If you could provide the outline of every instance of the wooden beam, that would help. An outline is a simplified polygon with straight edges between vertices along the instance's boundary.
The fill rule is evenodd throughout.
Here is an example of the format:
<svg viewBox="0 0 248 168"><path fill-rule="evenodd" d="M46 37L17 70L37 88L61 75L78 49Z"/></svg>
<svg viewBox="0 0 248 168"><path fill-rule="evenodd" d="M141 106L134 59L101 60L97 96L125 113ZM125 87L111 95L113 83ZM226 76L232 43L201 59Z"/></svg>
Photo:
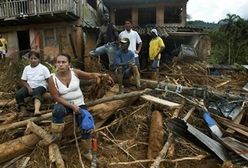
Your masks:
<svg viewBox="0 0 248 168"><path fill-rule="evenodd" d="M172 108L176 108L180 106L180 104L169 101L162 99L149 95L145 94L147 95L142 95L141 98L145 99L145 100L153 102L159 104Z"/></svg>

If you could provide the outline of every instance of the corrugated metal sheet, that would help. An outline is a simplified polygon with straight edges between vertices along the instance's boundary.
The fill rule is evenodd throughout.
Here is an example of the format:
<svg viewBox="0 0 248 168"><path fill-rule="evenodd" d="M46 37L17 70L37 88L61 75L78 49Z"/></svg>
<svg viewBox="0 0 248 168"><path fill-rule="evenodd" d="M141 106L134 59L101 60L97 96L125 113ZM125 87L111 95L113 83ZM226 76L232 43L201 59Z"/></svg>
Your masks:
<svg viewBox="0 0 248 168"><path fill-rule="evenodd" d="M138 27L140 26L133 27L133 30L137 31L140 35L151 35L151 29L156 28L158 32L159 36L168 36L169 33L178 32L200 32L203 30L199 28L188 27L184 26L158 26L154 25L156 26L152 26ZM124 29L124 27L122 26L117 26L118 30L119 31L125 30Z"/></svg>

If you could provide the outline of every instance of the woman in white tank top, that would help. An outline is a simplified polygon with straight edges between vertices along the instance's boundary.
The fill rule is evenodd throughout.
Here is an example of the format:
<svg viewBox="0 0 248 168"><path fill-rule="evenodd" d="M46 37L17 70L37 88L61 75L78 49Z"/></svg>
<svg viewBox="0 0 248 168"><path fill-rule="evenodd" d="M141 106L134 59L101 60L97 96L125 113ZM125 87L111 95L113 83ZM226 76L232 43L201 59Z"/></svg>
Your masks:
<svg viewBox="0 0 248 168"><path fill-rule="evenodd" d="M67 54L60 54L56 59L57 72L50 77L48 81L49 90L55 102L56 102L53 109L52 116L52 120L51 131L57 140L62 139L61 134L64 128L64 118L67 114L72 112L76 113L76 119L81 130L82 112L84 110L88 111L85 105L83 94L80 88L80 79L95 79L98 84L101 78L102 74L96 73L90 73L86 72L76 69L71 69L71 57ZM91 135L90 131L84 132L86 131L82 130L81 138L82 138L81 142L84 149L83 154L87 159L91 160L92 156L90 150L90 146L91 146L90 142ZM109 78L109 82L112 83L113 82L112 78Z"/></svg>

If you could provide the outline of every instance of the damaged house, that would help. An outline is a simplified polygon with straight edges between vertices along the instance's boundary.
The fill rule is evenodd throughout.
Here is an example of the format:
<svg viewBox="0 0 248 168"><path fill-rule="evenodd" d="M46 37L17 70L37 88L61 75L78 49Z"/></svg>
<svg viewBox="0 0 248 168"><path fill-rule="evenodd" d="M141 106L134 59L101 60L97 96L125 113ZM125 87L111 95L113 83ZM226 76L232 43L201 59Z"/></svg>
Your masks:
<svg viewBox="0 0 248 168"><path fill-rule="evenodd" d="M82 0L78 1L72 0L56 0L52 1L46 0L9 0L5 1L0 1L0 30L8 42L8 51L7 56L14 55L24 55L28 50L33 49L40 50L44 55L45 59L50 60L60 52L66 52L74 56L79 61L81 68L84 61L87 60L89 51L95 48L96 41L102 13L104 8L111 13L111 21L118 27L119 31L123 30L124 21L128 18L132 19L133 25L133 29L139 33L143 41L143 45L140 60L141 64L145 67L148 54L148 47L150 38L150 29L156 28L166 44L166 48L162 57L162 62L170 62L173 57L187 54L195 56L201 60L205 60L210 50L210 40L206 33L202 33L202 29L189 27L186 25L187 7L187 0L178 0L174 1L166 0L145 0L127 1L121 0L117 1L113 0ZM186 52L188 47L190 47L190 51Z"/></svg>
<svg viewBox="0 0 248 168"><path fill-rule="evenodd" d="M151 38L149 35L152 28L156 28L158 30L158 34L162 37L165 43L166 47L161 60L165 63L170 62L172 58L179 55L193 56L194 61L196 56L200 60L205 60L210 52L210 40L207 34L202 32L204 31L199 28L194 28L186 26L187 8L187 4L188 0L137 0L133 1L129 0L121 0L117 1L113 0L103 0L104 3L110 10L112 22L119 27L120 31L123 30L122 24L123 26L125 19L130 18L132 21L134 28L140 35L143 41L142 52L140 58L141 58L140 62L145 66L148 55L149 42Z"/></svg>
<svg viewBox="0 0 248 168"><path fill-rule="evenodd" d="M66 52L72 55L77 56L82 56L82 38L81 40L82 28L77 25L81 25L81 11L82 5L80 5L81 1L69 0L52 0L54 1L46 0L7 0L5 1L0 1L0 31L7 40L8 42L8 51L7 56L13 56L17 55L21 56L31 49L36 49L44 54L45 59L51 59L55 56L60 52Z"/></svg>

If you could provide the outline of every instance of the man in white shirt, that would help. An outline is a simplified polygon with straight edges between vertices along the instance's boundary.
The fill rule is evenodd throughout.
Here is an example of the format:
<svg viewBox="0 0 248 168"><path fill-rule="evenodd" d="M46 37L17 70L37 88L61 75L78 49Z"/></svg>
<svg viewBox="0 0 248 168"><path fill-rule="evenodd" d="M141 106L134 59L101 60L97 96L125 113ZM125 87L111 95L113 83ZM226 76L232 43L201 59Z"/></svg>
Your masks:
<svg viewBox="0 0 248 168"><path fill-rule="evenodd" d="M128 38L130 42L129 48L128 49L132 51L133 53L134 51L135 57L135 64L139 67L140 67L139 60L139 54L141 50L142 45L142 41L139 35L136 31L132 30L132 24L131 20L127 19L125 22L125 26L124 24L125 30L120 33L119 35L119 39ZM136 45L138 44L138 49Z"/></svg>

